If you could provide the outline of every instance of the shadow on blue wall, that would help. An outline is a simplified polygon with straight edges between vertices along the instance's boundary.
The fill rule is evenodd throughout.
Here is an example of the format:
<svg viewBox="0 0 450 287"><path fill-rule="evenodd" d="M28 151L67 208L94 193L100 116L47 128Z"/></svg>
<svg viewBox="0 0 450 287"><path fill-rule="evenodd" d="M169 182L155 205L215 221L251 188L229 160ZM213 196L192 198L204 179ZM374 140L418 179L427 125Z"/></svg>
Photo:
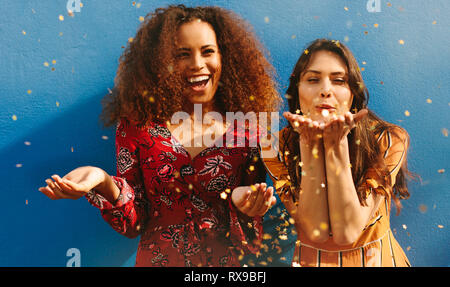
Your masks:
<svg viewBox="0 0 450 287"><path fill-rule="evenodd" d="M80 249L82 266L122 266L137 249L137 239L131 240L118 234L102 219L98 210L90 205L84 198L75 201L69 200L61 200L53 201L38 191L38 187L46 185L44 180L56 173L62 175L79 166L88 165L98 166L115 175L114 128L102 129L98 118L101 109L100 100L104 95L98 95L77 106L21 139L0 151L0 170L13 172L1 173L0 180L4 186L3 190L9 198L3 208L4 213L1 236L0 241L0 266L66 266L67 259L66 253L69 248L76 248Z"/></svg>

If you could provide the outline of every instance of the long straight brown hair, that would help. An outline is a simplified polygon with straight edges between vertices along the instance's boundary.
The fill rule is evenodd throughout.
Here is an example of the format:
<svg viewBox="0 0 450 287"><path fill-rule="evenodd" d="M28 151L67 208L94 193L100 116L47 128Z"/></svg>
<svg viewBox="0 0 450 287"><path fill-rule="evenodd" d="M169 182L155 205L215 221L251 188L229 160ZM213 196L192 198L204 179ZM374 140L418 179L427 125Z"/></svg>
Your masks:
<svg viewBox="0 0 450 287"><path fill-rule="evenodd" d="M382 180L388 178L389 172L385 164L378 144L376 135L380 134L384 131L389 131L395 134L402 128L387 122L378 117L374 112L367 108L369 98L369 94L363 80L359 67L355 58L349 49L343 44L338 41L326 39L317 39L310 44L304 51L299 58L290 77L290 82L286 94L288 100L289 110L292 114L300 112L300 106L298 90L298 85L303 72L307 67L313 54L318 51L328 51L336 54L343 60L347 67L349 87L353 96L353 100L350 111L354 113L362 109L368 109L368 115L362 119L348 135L349 149L353 180L356 187L360 186L369 167L374 168ZM295 132L289 122L286 133L282 133L284 145L280 147L281 152L285 156L290 178L294 186L299 190L301 178L301 167L297 164L300 160L300 152L298 142L299 134ZM407 162L405 158L402 166L397 175L395 184L392 192L392 196L397 207L397 213L401 210L401 206L399 199L405 199L409 197L406 178L407 175L412 175L407 168ZM359 200L362 205L366 205L366 190L357 188L357 192ZM407 135L406 130L403 134Z"/></svg>

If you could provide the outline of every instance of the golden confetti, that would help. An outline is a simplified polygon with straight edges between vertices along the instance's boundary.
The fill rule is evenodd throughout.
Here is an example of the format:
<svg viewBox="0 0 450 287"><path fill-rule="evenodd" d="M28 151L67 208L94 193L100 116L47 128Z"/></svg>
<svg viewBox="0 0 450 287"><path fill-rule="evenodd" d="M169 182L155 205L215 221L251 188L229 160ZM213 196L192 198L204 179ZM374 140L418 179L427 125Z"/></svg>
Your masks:
<svg viewBox="0 0 450 287"><path fill-rule="evenodd" d="M323 117L328 117L329 115L329 110L325 109L323 109L321 113Z"/></svg>
<svg viewBox="0 0 450 287"><path fill-rule="evenodd" d="M256 168L252 165L250 165L249 168L250 171L254 171L255 169Z"/></svg>
<svg viewBox="0 0 450 287"><path fill-rule="evenodd" d="M320 226L320 229L324 231L327 230L328 226L329 225L325 222L321 222L319 228Z"/></svg>
<svg viewBox="0 0 450 287"><path fill-rule="evenodd" d="M27 90L27 93L30 94L32 93L32 90Z"/></svg>
<svg viewBox="0 0 450 287"><path fill-rule="evenodd" d="M401 39L398 41L400 45L404 45L404 40Z"/></svg>
<svg viewBox="0 0 450 287"><path fill-rule="evenodd" d="M22 30L22 34L25 35L26 35L26 31Z"/></svg>
<svg viewBox="0 0 450 287"><path fill-rule="evenodd" d="M312 150L312 153L313 157L317 159L318 157L318 150L316 146L314 146Z"/></svg>
<svg viewBox="0 0 450 287"><path fill-rule="evenodd" d="M405 231L407 228L408 227L404 224L403 223L402 227Z"/></svg>
<svg viewBox="0 0 450 287"><path fill-rule="evenodd" d="M265 16L267 17L264 17L264 19L265 23L269 23L269 17Z"/></svg>
<svg viewBox="0 0 450 287"><path fill-rule="evenodd" d="M60 104L57 100L56 103L56 107L59 107Z"/></svg>
<svg viewBox="0 0 450 287"><path fill-rule="evenodd" d="M446 128L442 128L441 130L442 134L446 137L448 137L448 129Z"/></svg>
<svg viewBox="0 0 450 287"><path fill-rule="evenodd" d="M281 240L287 240L288 239L287 235L283 234L281 234L277 237Z"/></svg>
<svg viewBox="0 0 450 287"><path fill-rule="evenodd" d="M348 42L349 41L349 37L347 36L345 36L344 39L345 42Z"/></svg>
<svg viewBox="0 0 450 287"><path fill-rule="evenodd" d="M428 98L426 101L426 102L430 104L431 102L432 104L432 100Z"/></svg>
<svg viewBox="0 0 450 287"><path fill-rule="evenodd" d="M108 136L103 135L102 138L104 140L108 140L109 139Z"/></svg>
<svg viewBox="0 0 450 287"><path fill-rule="evenodd" d="M27 141L24 142L25 145L30 146L31 144L31 142Z"/></svg>
<svg viewBox="0 0 450 287"><path fill-rule="evenodd" d="M12 120L15 121L17 120L17 116L16 115L12 115Z"/></svg>
<svg viewBox="0 0 450 287"><path fill-rule="evenodd" d="M437 22L438 21L433 21L432 23L434 26Z"/></svg>
<svg viewBox="0 0 450 287"><path fill-rule="evenodd" d="M44 62L44 66L47 67L49 66L49 63L48 62Z"/></svg>
<svg viewBox="0 0 450 287"><path fill-rule="evenodd" d="M52 63L53 65L56 64L56 60L52 60Z"/></svg>
<svg viewBox="0 0 450 287"><path fill-rule="evenodd" d="M296 37L296 35L292 35L291 38L291 39L295 39Z"/></svg>
<svg viewBox="0 0 450 287"><path fill-rule="evenodd" d="M129 37L131 38L128 38L128 42L130 43L133 42L133 37Z"/></svg>
<svg viewBox="0 0 450 287"><path fill-rule="evenodd" d="M378 22L377 24L376 22L374 25L375 28L378 28L379 26Z"/></svg>
<svg viewBox="0 0 450 287"><path fill-rule="evenodd" d="M407 110L406 109L404 113L405 115L405 116L409 117L410 116L410 112Z"/></svg>
<svg viewBox="0 0 450 287"><path fill-rule="evenodd" d="M227 193L223 192L220 194L220 197L225 200L227 197L228 196Z"/></svg>
<svg viewBox="0 0 450 287"><path fill-rule="evenodd" d="M64 21L64 16L63 15L59 15L59 19L60 21Z"/></svg>
<svg viewBox="0 0 450 287"><path fill-rule="evenodd" d="M252 94L249 98L250 101L254 101L254 96Z"/></svg>
<svg viewBox="0 0 450 287"><path fill-rule="evenodd" d="M307 49L306 50L305 48L304 53L306 56L309 52L309 50Z"/></svg>
<svg viewBox="0 0 450 287"><path fill-rule="evenodd" d="M26 199L25 204L28 205L28 199Z"/></svg>
<svg viewBox="0 0 450 287"><path fill-rule="evenodd" d="M438 173L443 174L445 171L445 169L440 169L439 168Z"/></svg>
<svg viewBox="0 0 450 287"><path fill-rule="evenodd" d="M348 7L344 7L344 10L347 11L349 10Z"/></svg>
<svg viewBox="0 0 450 287"><path fill-rule="evenodd" d="M445 226L438 224L440 225L437 225L438 228L443 229L444 227Z"/></svg>
<svg viewBox="0 0 450 287"><path fill-rule="evenodd" d="M142 16L140 16L139 19L140 22L143 22L144 21L144 17Z"/></svg>
<svg viewBox="0 0 450 287"><path fill-rule="evenodd" d="M266 233L263 235L263 239L265 240L269 240L273 238L272 237L270 234Z"/></svg>
<svg viewBox="0 0 450 287"><path fill-rule="evenodd" d="M156 102L155 101L154 97L152 96L149 97L149 102L152 103Z"/></svg>
<svg viewBox="0 0 450 287"><path fill-rule="evenodd" d="M356 145L360 145L360 141L361 143L360 139L358 139L355 141Z"/></svg>
<svg viewBox="0 0 450 287"><path fill-rule="evenodd" d="M74 152L74 148L72 146L71 148L71 152Z"/></svg>
<svg viewBox="0 0 450 287"><path fill-rule="evenodd" d="M19 164L16 164L16 168L21 168L23 165L21 163L17 163Z"/></svg>
<svg viewBox="0 0 450 287"><path fill-rule="evenodd" d="M419 211L422 213L426 213L427 211L427 206L424 204L420 204L419 207Z"/></svg>

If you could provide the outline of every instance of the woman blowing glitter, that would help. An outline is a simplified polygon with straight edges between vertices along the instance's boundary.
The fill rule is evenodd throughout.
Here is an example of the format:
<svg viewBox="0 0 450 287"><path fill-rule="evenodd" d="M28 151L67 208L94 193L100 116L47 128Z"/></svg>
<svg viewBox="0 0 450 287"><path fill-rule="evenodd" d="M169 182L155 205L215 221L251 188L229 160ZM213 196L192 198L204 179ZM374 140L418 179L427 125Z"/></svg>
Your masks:
<svg viewBox="0 0 450 287"><path fill-rule="evenodd" d="M318 39L309 45L296 63L287 92L289 111L283 114L290 124L279 132L279 157L264 161L285 206L295 222L297 238L292 266L409 266L408 260L390 230L390 204L393 199L399 211L400 199L409 197L404 176L408 175L406 156L408 145L408 134L400 127L383 121L367 108L368 94L355 58L346 46L337 41Z"/></svg>
<svg viewBox="0 0 450 287"><path fill-rule="evenodd" d="M98 167L85 166L77 168L62 177L55 175L46 180L47 186L38 189L51 199L87 197L91 204L99 208L104 219L118 232L131 238L141 235L137 252L136 266L240 266L239 259L248 252L257 253L262 235L262 217L275 202L272 188L264 184L265 172L258 155L258 147L247 144L258 134L254 130L233 128L236 124L221 120L201 120L199 125L195 117L204 117L208 114L224 115L228 112L270 112L279 101L273 78L273 69L264 56L263 50L246 22L227 10L215 7L188 8L181 5L161 8L149 14L120 59L114 90L104 101L103 118L107 125L117 124L116 140L117 176L111 176ZM179 111L189 116L182 124L170 120ZM219 134L210 145L197 139ZM233 145L224 143L230 136L237 139Z"/></svg>

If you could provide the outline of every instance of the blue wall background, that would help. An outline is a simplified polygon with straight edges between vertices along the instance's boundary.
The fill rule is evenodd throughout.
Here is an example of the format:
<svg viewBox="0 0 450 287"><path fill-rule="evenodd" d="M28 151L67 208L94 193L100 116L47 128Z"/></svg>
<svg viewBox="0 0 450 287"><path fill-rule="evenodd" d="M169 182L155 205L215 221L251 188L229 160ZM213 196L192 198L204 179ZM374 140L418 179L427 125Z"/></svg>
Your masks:
<svg viewBox="0 0 450 287"><path fill-rule="evenodd" d="M421 176L422 181L410 183L411 199L402 202L404 207L399 217L392 214L391 224L397 238L414 266L450 266L450 241L449 150L448 138L450 98L449 68L449 42L450 12L447 1L380 1L380 12L368 12L365 1L236 0L220 1L84 1L81 10L68 16L65 0L49 1L28 0L24 1L2 1L0 8L0 177L3 198L0 238L0 266L67 266L67 249L78 248L81 253L81 266L133 266L138 241L125 238L114 232L101 218L98 211L83 200L69 200L51 201L37 190L48 176L57 173L63 175L79 165L95 165L115 174L114 130L102 128L98 118L101 110L100 100L112 85L120 55L140 24L139 18L158 7L176 3L191 5L217 5L233 10L249 21L268 50L278 74L283 94L288 83L288 78L298 56L309 42L320 36L335 39L348 45L358 60L371 95L369 106L382 117L405 128L411 136L409 160L410 168ZM267 242L270 254L251 260L257 265L284 266L290 261L295 237L287 226L287 240L276 236ZM266 232L276 234L285 220L279 219L284 208L278 204L266 218Z"/></svg>

